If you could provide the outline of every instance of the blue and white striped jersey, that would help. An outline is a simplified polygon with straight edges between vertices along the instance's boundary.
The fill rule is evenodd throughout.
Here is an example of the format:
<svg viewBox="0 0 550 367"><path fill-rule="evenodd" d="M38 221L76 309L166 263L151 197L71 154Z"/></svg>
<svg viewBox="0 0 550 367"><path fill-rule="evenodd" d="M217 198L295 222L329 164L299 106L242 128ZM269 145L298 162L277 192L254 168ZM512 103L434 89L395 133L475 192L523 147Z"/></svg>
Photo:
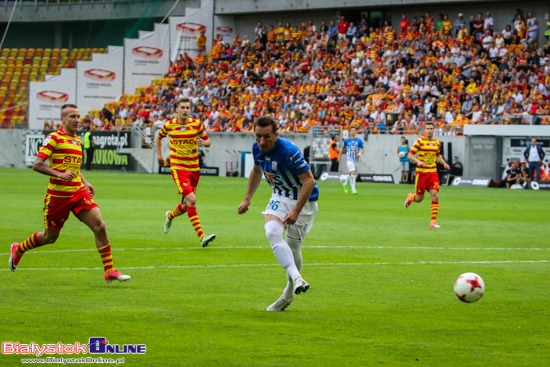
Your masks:
<svg viewBox="0 0 550 367"><path fill-rule="evenodd" d="M274 147L271 151L265 153L260 150L258 144L254 141L253 150L254 163L261 167L265 178L272 188L274 193L296 200L298 199L302 186L302 182L298 176L311 169L297 146L289 140L278 137ZM317 182L308 201L314 201L318 200L319 193Z"/></svg>
<svg viewBox="0 0 550 367"><path fill-rule="evenodd" d="M358 163L358 159L356 156L364 146L363 141L359 138L355 138L353 139L349 138L344 141L344 143L343 147L346 148L346 158L347 162L356 163Z"/></svg>

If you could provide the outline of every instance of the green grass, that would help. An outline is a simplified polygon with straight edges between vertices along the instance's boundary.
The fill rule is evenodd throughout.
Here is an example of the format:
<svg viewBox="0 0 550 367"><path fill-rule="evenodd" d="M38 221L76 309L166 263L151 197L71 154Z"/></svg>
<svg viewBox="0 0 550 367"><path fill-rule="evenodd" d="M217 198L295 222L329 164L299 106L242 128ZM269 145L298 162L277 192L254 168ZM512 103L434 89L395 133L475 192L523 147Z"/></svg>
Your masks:
<svg viewBox="0 0 550 367"><path fill-rule="evenodd" d="M7 269L9 245L43 229L42 207L48 178L28 170L0 169L0 239L3 244L0 253L4 266L0 272L0 333L2 341L45 344L87 342L90 336L104 336L113 344L147 344L146 355L123 355L126 366L457 366L541 366L550 364L550 284L548 232L549 192L443 187L440 194L439 229L429 229L429 200L405 210L403 204L411 185L358 184L359 195L344 194L339 183L320 182L320 210L313 229L304 242L304 277L313 287L282 313L265 313L265 308L279 297L286 282L284 272L275 259L265 237L261 212L270 198L268 184L262 183L247 214L236 215L247 187L246 179L202 177L197 194L199 214L205 233L216 233L217 239L203 250L186 217L176 219L169 235L162 234L164 212L177 204L179 197L170 176L91 172L85 175L93 185L112 244L115 267L132 276L131 282L105 284L91 231L71 215L56 244L36 249L24 255L16 274ZM485 279L486 295L476 304L462 304L452 292L453 281L463 272L476 272ZM0 366L18 366L23 355L0 355Z"/></svg>

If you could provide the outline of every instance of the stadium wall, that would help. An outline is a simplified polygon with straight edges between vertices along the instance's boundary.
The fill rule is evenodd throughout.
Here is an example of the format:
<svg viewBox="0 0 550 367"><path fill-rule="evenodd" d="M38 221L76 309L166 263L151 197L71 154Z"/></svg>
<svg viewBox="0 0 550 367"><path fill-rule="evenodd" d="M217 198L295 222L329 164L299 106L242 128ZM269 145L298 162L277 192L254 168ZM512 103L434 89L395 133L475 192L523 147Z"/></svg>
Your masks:
<svg viewBox="0 0 550 367"><path fill-rule="evenodd" d="M396 152L397 147L400 143L400 135L369 135L365 143L365 153L358 166L358 173L394 174L394 180L399 181L400 175L398 158ZM233 167L241 173L242 157L242 152L251 152L254 136L246 133L234 134L211 132L209 135L212 141L212 147L204 149L206 155L205 162L209 167L219 167L220 175L224 176L226 172L226 162L237 162L238 167ZM25 138L26 130L0 130L0 167L22 168L26 166L24 162ZM453 143L453 156L457 156L458 160L462 162L465 168L464 175L469 175L469 165L465 163L467 138L460 136L440 136L439 140L445 143L444 148L447 149L447 142ZM311 136L307 134L281 134L281 136L294 142L303 152L306 147L311 145ZM488 165L488 170L485 175L494 176L494 163ZM480 167L488 163L480 161L474 167L477 173ZM414 143L416 136L407 135L410 145ZM135 134L132 138L133 145L141 139ZM343 170L345 164L340 164Z"/></svg>

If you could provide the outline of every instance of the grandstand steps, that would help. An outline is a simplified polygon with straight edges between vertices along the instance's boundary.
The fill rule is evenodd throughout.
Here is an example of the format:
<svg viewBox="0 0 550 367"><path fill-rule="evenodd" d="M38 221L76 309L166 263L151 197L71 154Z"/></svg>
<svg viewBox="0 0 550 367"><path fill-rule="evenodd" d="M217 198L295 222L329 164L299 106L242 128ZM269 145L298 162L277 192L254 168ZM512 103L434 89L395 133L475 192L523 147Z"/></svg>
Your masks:
<svg viewBox="0 0 550 367"><path fill-rule="evenodd" d="M158 163L156 159L155 149L145 148L123 148L118 151L119 154L130 154L138 163L145 172L149 173L153 173L158 172Z"/></svg>

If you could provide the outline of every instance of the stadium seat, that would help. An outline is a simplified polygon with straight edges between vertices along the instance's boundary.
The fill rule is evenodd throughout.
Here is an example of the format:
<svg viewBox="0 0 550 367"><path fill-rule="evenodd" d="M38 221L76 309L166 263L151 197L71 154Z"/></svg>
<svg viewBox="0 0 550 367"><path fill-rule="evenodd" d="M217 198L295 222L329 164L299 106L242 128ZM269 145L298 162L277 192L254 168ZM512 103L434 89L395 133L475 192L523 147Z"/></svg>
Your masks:
<svg viewBox="0 0 550 367"><path fill-rule="evenodd" d="M23 57L23 59L26 55L27 49L25 48L20 48L18 51L18 55L19 57Z"/></svg>
<svg viewBox="0 0 550 367"><path fill-rule="evenodd" d="M55 48L52 50L51 57L56 57L56 58L58 57L60 53L60 49L59 48Z"/></svg>
<svg viewBox="0 0 550 367"><path fill-rule="evenodd" d="M36 48L35 55L33 56L38 57L40 57L38 58L42 57L43 53L43 49L42 48L38 48L37 50Z"/></svg>
<svg viewBox="0 0 550 367"><path fill-rule="evenodd" d="M27 49L27 55L25 55L32 58L33 57L35 53L35 49L34 48L31 48Z"/></svg>
<svg viewBox="0 0 550 367"><path fill-rule="evenodd" d="M14 72L18 72L21 73L23 69L23 65L15 65L14 70Z"/></svg>
<svg viewBox="0 0 550 367"><path fill-rule="evenodd" d="M9 85L9 80L5 79L4 78L1 82L1 87L6 89L6 92Z"/></svg>
<svg viewBox="0 0 550 367"><path fill-rule="evenodd" d="M40 69L40 73L39 74L41 75L46 74L47 70L47 66L46 65L42 66L41 64L39 71Z"/></svg>
<svg viewBox="0 0 550 367"><path fill-rule="evenodd" d="M24 64L27 65L32 63L32 58L30 56L26 56L24 59Z"/></svg>
<svg viewBox="0 0 550 367"><path fill-rule="evenodd" d="M38 73L34 72L31 72L29 75L29 80L32 81L36 81L37 79Z"/></svg>
<svg viewBox="0 0 550 367"><path fill-rule="evenodd" d="M52 50L51 48L45 48L44 51L43 55L49 57L51 56Z"/></svg>
<svg viewBox="0 0 550 367"><path fill-rule="evenodd" d="M2 49L2 51L1 56L7 58L9 55L10 49Z"/></svg>
<svg viewBox="0 0 550 367"><path fill-rule="evenodd" d="M14 96L17 90L17 88L13 87L9 87L8 90L8 95L11 99Z"/></svg>
<svg viewBox="0 0 550 367"><path fill-rule="evenodd" d="M36 66L40 65L41 59L40 57L34 57L32 61L32 65L38 65Z"/></svg>
<svg viewBox="0 0 550 367"><path fill-rule="evenodd" d="M15 61L15 65L22 65L24 62L24 57L19 56L17 57L16 57Z"/></svg>
<svg viewBox="0 0 550 367"><path fill-rule="evenodd" d="M17 48L13 48L12 50L11 48L9 55L10 57L14 57L14 58L16 57L18 53L18 49Z"/></svg>
<svg viewBox="0 0 550 367"><path fill-rule="evenodd" d="M15 57L11 56L10 55L7 59L7 63L8 65L13 64L11 65L15 64Z"/></svg>

